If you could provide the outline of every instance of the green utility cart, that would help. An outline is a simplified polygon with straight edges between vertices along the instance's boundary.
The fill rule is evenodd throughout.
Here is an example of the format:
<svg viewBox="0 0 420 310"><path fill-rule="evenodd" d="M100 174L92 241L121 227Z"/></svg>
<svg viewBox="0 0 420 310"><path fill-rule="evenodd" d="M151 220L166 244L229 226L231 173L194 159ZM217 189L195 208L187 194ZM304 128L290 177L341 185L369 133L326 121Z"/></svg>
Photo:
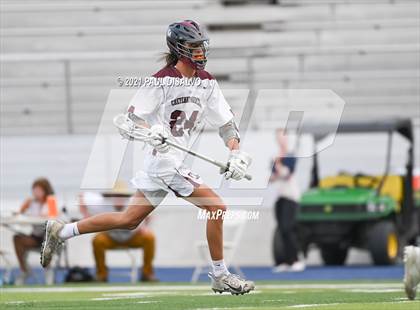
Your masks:
<svg viewBox="0 0 420 310"><path fill-rule="evenodd" d="M319 178L319 165L318 156L322 156L322 152L313 156L313 165L311 173L311 188L303 194L298 219L298 234L301 247L306 256L310 245L316 245L320 250L323 261L327 265L344 265L350 247L365 249L370 252L374 265L388 265L396 262L404 245L414 243L420 232L420 207L414 193L412 184L413 178L413 147L414 143L412 123L410 119L392 119L388 120L367 122L342 122L337 129L337 135L352 133L352 134L385 133L388 137L387 147L383 149L386 159L384 171L379 175L341 173L323 178ZM389 174L393 142L393 134L398 134L408 141L407 153L404 173L401 175ZM303 127L302 133L311 134L314 138L315 147L324 139L331 134L325 124ZM274 239L274 254L276 263L281 263L283 250L281 240L276 232ZM363 160L356 156L357 160Z"/></svg>

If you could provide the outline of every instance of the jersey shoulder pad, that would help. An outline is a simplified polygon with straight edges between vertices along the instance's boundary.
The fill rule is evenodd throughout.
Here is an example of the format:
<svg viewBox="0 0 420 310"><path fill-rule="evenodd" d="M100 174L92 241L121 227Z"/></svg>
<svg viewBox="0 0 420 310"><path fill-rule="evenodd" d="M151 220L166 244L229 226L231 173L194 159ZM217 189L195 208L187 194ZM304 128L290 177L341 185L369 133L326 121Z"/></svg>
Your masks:
<svg viewBox="0 0 420 310"><path fill-rule="evenodd" d="M157 78L170 77L176 77L180 78L182 77L179 73L174 67L170 66L166 66L154 74L153 73L153 77Z"/></svg>
<svg viewBox="0 0 420 310"><path fill-rule="evenodd" d="M197 72L197 76L201 79L203 80L207 79L210 80L214 80L215 78L208 72L204 70L200 70Z"/></svg>

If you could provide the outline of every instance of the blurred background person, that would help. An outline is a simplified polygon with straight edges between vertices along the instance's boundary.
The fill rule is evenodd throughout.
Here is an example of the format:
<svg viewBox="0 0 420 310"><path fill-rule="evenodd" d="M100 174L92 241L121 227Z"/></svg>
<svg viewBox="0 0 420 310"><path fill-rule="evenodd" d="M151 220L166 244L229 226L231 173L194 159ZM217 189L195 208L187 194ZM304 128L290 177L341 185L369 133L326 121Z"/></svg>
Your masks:
<svg viewBox="0 0 420 310"><path fill-rule="evenodd" d="M56 200L54 196L54 191L48 179L44 178L37 178L32 185L32 197L26 199L20 208L17 214L23 214L29 216L38 217L53 218L57 217L58 213ZM33 225L31 233L29 235L25 234L17 234L13 236L13 242L21 273L16 280L15 284L20 285L24 284L27 279L30 275L30 270L26 263L27 252L32 249L39 249L43 240L43 225Z"/></svg>
<svg viewBox="0 0 420 310"><path fill-rule="evenodd" d="M153 282L157 281L153 268L153 262L155 251L155 236L151 230L146 226L149 220L145 220L145 225L140 225L137 229L133 230L117 229L96 234L92 241L93 250L96 266L96 280L102 282L108 281L108 269L106 265L105 256L106 250L136 248L143 249L143 261L141 281L146 282ZM127 207L131 194L125 182L118 180L112 190L108 192L100 193L89 192L83 193L79 196L80 202L80 210L85 219L91 215L108 211L116 211L121 212Z"/></svg>
<svg viewBox="0 0 420 310"><path fill-rule="evenodd" d="M404 249L404 283L405 291L407 296L410 300L414 300L416 296L417 287L420 282L420 247L414 246L406 246Z"/></svg>
<svg viewBox="0 0 420 310"><path fill-rule="evenodd" d="M293 151L289 151L288 146L287 134L281 129L277 129L275 135L279 150L277 157L275 157L270 178L270 183L277 182L278 186L279 195L275 205L275 212L277 224L277 231L280 235L279 237L283 244L284 254L284 262L274 268L274 272L291 271L302 271L306 268L304 262L298 260L299 245L297 237L296 227L297 221L296 221L300 197L300 190L294 174L297 160Z"/></svg>

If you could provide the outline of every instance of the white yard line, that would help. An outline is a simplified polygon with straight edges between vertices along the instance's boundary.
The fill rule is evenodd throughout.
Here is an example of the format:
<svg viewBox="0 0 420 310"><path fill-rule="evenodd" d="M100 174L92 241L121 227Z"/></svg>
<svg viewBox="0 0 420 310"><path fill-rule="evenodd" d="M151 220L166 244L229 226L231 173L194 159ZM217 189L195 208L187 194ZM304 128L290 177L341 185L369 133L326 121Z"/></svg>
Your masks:
<svg viewBox="0 0 420 310"><path fill-rule="evenodd" d="M164 294L165 292L161 293L163 294L154 293L144 294L127 294L129 295L121 294L122 295L114 294L103 294L104 297L92 298L89 300L96 301L107 301L114 300L133 299L139 299L143 298L154 297L158 295L167 295L169 294ZM140 301L136 303L150 303L157 302L159 301Z"/></svg>
<svg viewBox="0 0 420 310"><path fill-rule="evenodd" d="M6 305L19 304L25 304L25 302L23 301L8 301L10 302L5 302Z"/></svg>
<svg viewBox="0 0 420 310"><path fill-rule="evenodd" d="M307 308L316 307L333 306L342 305L346 303L331 303L329 304L302 304L287 306L287 308Z"/></svg>
<svg viewBox="0 0 420 310"><path fill-rule="evenodd" d="M256 306L250 307L245 307L241 306L237 307L233 306L231 307L227 307L219 308L221 307L207 308L196 308L193 310L228 310L233 309L238 310L245 309L256 309Z"/></svg>
<svg viewBox="0 0 420 310"><path fill-rule="evenodd" d="M146 296L150 296L151 295L150 293L148 294L137 292L133 293L106 293L101 295L104 297L137 297L141 298Z"/></svg>
<svg viewBox="0 0 420 310"><path fill-rule="evenodd" d="M167 285L155 286L154 285L149 287L133 286L94 286L72 287L37 287L29 288L31 287L19 288L4 288L0 289L2 293L12 292L15 293L51 293L58 292L56 293L71 292L125 292L134 291L138 292L159 291L189 291L208 290L211 288L208 286L176 286L178 285L170 286Z"/></svg>
<svg viewBox="0 0 420 310"><path fill-rule="evenodd" d="M105 301L116 300L129 299L133 297L102 297L100 298L93 298L89 300L94 301Z"/></svg>
<svg viewBox="0 0 420 310"><path fill-rule="evenodd" d="M61 287L35 287L13 288L0 288L1 293L52 293L75 292L147 292L166 291L170 292L177 291L185 291L189 292L194 291L206 291L210 289L210 285L155 285L151 286L92 286L70 287L63 286ZM262 290L267 289L271 290L280 289L289 290L306 289L335 289L339 290L350 289L369 290L392 289L401 289L401 283L370 283L348 284L344 283L328 284L304 284L265 284L257 285L257 289Z"/></svg>
<svg viewBox="0 0 420 310"><path fill-rule="evenodd" d="M344 292L361 293L389 293L400 292L403 290L402 286L399 288L391 288L373 289L348 289L340 290Z"/></svg>
<svg viewBox="0 0 420 310"><path fill-rule="evenodd" d="M336 306L341 306L347 304L347 305L351 303L331 303L327 304L323 303L325 304L301 304L286 306L286 308L308 308L317 307ZM384 304L386 305L391 304L395 304L409 302L411 302L406 299L405 300L399 301L380 302L375 303L375 305L380 304Z"/></svg>
<svg viewBox="0 0 420 310"><path fill-rule="evenodd" d="M102 294L103 297L107 297L126 298L143 298L157 296L166 295L178 295L176 296L182 295L186 295L182 292L170 291L159 291L157 292L146 292L126 293L114 293L110 294L108 293ZM196 295L194 294L194 296L198 296Z"/></svg>
<svg viewBox="0 0 420 310"><path fill-rule="evenodd" d="M305 284L307 283L299 284L277 284L257 285L257 289L292 289L290 290L297 289L377 289L382 288L386 289L397 288L401 288L403 284L397 283L336 283L332 284L332 283L325 284L321 283L317 284Z"/></svg>

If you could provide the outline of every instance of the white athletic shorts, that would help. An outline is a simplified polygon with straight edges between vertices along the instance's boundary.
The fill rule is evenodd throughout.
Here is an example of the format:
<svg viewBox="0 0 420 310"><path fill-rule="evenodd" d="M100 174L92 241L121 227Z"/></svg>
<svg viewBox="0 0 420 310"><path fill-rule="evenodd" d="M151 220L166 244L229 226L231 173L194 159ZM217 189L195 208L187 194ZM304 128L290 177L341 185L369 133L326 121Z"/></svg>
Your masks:
<svg viewBox="0 0 420 310"><path fill-rule="evenodd" d="M178 197L189 197L193 191L203 183L200 176L191 172L192 171L185 167L180 167L180 168L157 174L152 174L141 171L137 172L135 177L131 181L132 185L137 189L141 191L152 204L155 207L161 203L166 196L168 192L173 192Z"/></svg>

